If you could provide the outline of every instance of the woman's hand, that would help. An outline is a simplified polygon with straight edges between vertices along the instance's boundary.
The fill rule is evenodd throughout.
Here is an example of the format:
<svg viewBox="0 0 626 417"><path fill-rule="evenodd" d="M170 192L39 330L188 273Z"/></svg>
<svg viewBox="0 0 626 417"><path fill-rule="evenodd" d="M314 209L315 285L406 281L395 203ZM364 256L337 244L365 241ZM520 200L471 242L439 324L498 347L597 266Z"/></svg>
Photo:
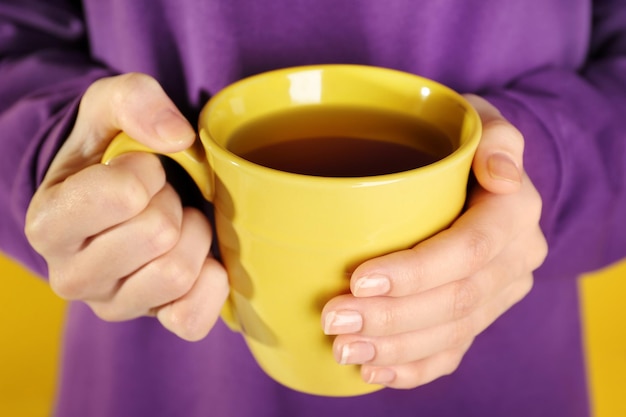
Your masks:
<svg viewBox="0 0 626 417"><path fill-rule="evenodd" d="M105 148L118 132L124 131L139 141L162 153L179 151L189 147L195 138L195 132L154 79L142 74L128 74L96 81L86 92L81 102L74 128L52 163L43 182L33 198L27 215L26 232L31 244L48 262L50 287L62 298L85 301L100 318L110 321L126 320L146 315L155 316L165 327L184 339L197 340L205 336L215 323L228 292L228 281L223 267L209 255L212 238L211 226L203 214L195 209L183 207L177 194L167 182L163 168L155 155L134 153L120 156L106 166L99 163Z"/></svg>
<svg viewBox="0 0 626 417"><path fill-rule="evenodd" d="M476 96L466 96L479 112L483 123L483 135L473 163L473 171L478 183L469 193L467 208L451 227L409 249L370 260L359 266L351 276L351 294L339 296L329 301L323 310L322 323L325 333L337 336L334 343L335 359L342 364L362 364L362 376L365 381L397 388L413 388L454 371L477 335L529 292L533 282L532 272L542 263L547 253L547 245L539 226L541 199L522 167L523 137L490 103Z"/></svg>

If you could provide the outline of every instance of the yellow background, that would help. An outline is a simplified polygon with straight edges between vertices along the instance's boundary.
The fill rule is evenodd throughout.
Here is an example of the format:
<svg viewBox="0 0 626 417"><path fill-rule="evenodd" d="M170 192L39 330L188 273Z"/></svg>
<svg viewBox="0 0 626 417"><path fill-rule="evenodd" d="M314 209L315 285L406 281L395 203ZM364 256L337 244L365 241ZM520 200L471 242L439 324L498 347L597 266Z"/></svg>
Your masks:
<svg viewBox="0 0 626 417"><path fill-rule="evenodd" d="M0 256L0 301L3 311L0 315L0 330L2 335L0 347L0 416L25 417L44 417L49 415L54 399L55 379L58 371L59 343L65 304L52 293L45 282L30 275L17 265ZM626 389L626 290L626 261L583 278L580 282L583 304L583 322L585 327L592 402L596 417L626 416L626 401L622 400Z"/></svg>
<svg viewBox="0 0 626 417"><path fill-rule="evenodd" d="M60 349L59 342L65 304L53 294L44 280L28 275L22 268L0 256L0 305L2 309L0 316L0 416L23 417L40 417L49 416L53 398Z"/></svg>
<svg viewBox="0 0 626 417"><path fill-rule="evenodd" d="M594 413L595 417L615 417L626 416L626 402L624 396L626 392L626 260L618 264L597 272L583 277L580 281L582 300L583 323L585 328L589 379L591 396Z"/></svg>

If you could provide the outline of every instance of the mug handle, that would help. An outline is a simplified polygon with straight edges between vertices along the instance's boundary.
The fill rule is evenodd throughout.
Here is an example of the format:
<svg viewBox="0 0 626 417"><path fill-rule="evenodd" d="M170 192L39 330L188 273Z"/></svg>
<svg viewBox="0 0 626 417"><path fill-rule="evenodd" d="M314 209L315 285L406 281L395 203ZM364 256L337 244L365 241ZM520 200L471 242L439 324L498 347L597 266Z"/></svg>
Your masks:
<svg viewBox="0 0 626 417"><path fill-rule="evenodd" d="M144 152L163 155L172 159L180 165L189 175L198 187L205 199L212 202L214 195L214 189L213 172L209 163L203 146L200 140L196 140L190 148L176 153L162 154L133 139L125 133L121 132L112 140L105 151L101 160L102 164L107 164L115 157L126 153L135 152ZM223 307L221 313L221 317L231 330L236 331L240 331L240 327L230 298L228 298Z"/></svg>
<svg viewBox="0 0 626 417"><path fill-rule="evenodd" d="M190 148L176 153L162 154L133 139L125 133L121 131L110 143L104 153L101 162L107 165L114 157L131 152L144 152L164 155L174 160L187 172L198 187L206 201L212 201L214 191L212 170L208 162L205 151L200 141L196 140Z"/></svg>

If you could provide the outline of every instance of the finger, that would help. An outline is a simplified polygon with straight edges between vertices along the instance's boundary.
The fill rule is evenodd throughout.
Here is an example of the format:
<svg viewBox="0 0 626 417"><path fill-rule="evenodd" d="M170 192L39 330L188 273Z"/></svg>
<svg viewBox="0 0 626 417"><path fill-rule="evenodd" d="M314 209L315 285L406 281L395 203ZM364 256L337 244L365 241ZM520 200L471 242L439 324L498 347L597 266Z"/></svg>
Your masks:
<svg viewBox="0 0 626 417"><path fill-rule="evenodd" d="M213 258L208 258L205 262L199 277L189 292L182 297L156 311L156 316L163 326L185 340L192 341L200 340L205 337L216 322L218 318L229 291L228 281L226 272L221 264Z"/></svg>
<svg viewBox="0 0 626 417"><path fill-rule="evenodd" d="M533 279L520 281L504 291L503 296L481 309L475 324L470 324L467 320L463 323L430 330L431 334L426 334L429 330L422 332L422 334L397 336L396 340L384 346L380 340L374 348L375 353L370 361L363 365L361 371L363 379L367 382L395 388L413 388L430 382L442 376L450 374L458 368L462 358L471 345L475 336L494 321L494 317L498 317L525 294L529 291ZM409 345L422 350L421 354L406 349ZM421 345L425 342L432 345L425 348ZM416 357L422 357L416 360L411 360ZM416 340L406 340L412 338Z"/></svg>
<svg viewBox="0 0 626 417"><path fill-rule="evenodd" d="M470 344L465 346L442 352L428 358L399 366L387 367L380 367L368 365L362 366L361 373L363 380L372 384L379 384L387 387L399 389L411 389L432 382L440 377L453 373L458 367L463 357L469 348Z"/></svg>
<svg viewBox="0 0 626 417"><path fill-rule="evenodd" d="M473 95L466 95L467 99L476 109L480 115L483 127L483 133L473 161L473 171L478 181L486 190L496 193L509 193L518 191L522 181L524 140L522 134L512 124L507 121L497 109L483 98Z"/></svg>
<svg viewBox="0 0 626 417"><path fill-rule="evenodd" d="M369 260L357 267L351 278L351 292L358 297L369 297L377 295L404 296L421 292L468 277L486 265L520 234L530 227L536 228L541 211L541 199L525 175L521 193L507 194L493 194L482 191L476 193L466 212L449 228L424 241L412 248ZM384 282L384 285L368 283L369 281Z"/></svg>
<svg viewBox="0 0 626 417"><path fill-rule="evenodd" d="M148 315L153 309L172 301L184 295L192 287L209 252L211 237L210 225L196 209L185 209L180 234L176 232L176 241L172 248L161 256L139 264L134 271L122 279L116 280L116 284L111 292L106 296L88 298L90 306L98 316L108 321L116 321L125 320L144 315Z"/></svg>
<svg viewBox="0 0 626 417"><path fill-rule="evenodd" d="M108 166L96 164L68 177L65 181L49 189L41 188L34 197L28 211L25 231L35 249L50 256L69 255L82 247L86 238L97 234L134 216L144 210L152 198L166 183L165 173L159 161L154 155L142 154L128 154L117 158Z"/></svg>
<svg viewBox="0 0 626 417"><path fill-rule="evenodd" d="M446 351L461 347L469 343L478 335L513 305L521 300L531 290L533 282L532 275L528 274L521 279L515 281L503 289L500 293L468 315L456 320L414 331L379 337L371 337L352 334L335 337L333 348L335 359L342 364L361 364L365 363L378 366L390 366L418 361L435 355L442 351Z"/></svg>
<svg viewBox="0 0 626 417"><path fill-rule="evenodd" d="M144 74L132 73L114 77L104 78L91 85L82 98L74 128L52 163L45 182L50 183L60 182L68 176L88 166L98 163L104 150L114 136L121 131L125 131L132 137L159 152L166 153L180 151L190 146L195 139L195 132L189 123L183 116L155 79Z"/></svg>
<svg viewBox="0 0 626 417"><path fill-rule="evenodd" d="M414 295L402 297L386 297L356 298L346 294L332 300L324 307L323 316L325 320L324 330L326 334L338 334L357 333L363 336L386 336L409 332L458 320L468 315L498 293L510 283L507 275L492 277L482 273L478 277L466 278Z"/></svg>
<svg viewBox="0 0 626 417"><path fill-rule="evenodd" d="M183 210L178 195L171 186L165 186L154 198L146 209L137 216L90 239L84 247L71 258L71 264L67 262L65 274L56 274L51 277L51 284L56 293L67 299L109 300L118 289L120 279L135 273L145 265L172 250L179 244L182 233Z"/></svg>
<svg viewBox="0 0 626 417"><path fill-rule="evenodd" d="M185 296L195 284L199 276L209 254L212 238L211 228L207 219L200 211L187 207L184 211L182 226L180 230L180 238L170 251L148 263L124 280L121 284L110 304L122 320L148 314L156 308L164 305Z"/></svg>
<svg viewBox="0 0 626 417"><path fill-rule="evenodd" d="M490 300L495 298L507 287L539 266L545 257L546 251L542 233L538 227L515 240L496 258L480 271L469 277L414 294L401 297L374 297L358 298L351 295L343 295L330 300L323 309L322 316L325 334L340 334L357 333L363 336L386 336L415 331L455 321L470 315ZM527 248L529 242L540 242L531 248Z"/></svg>
<svg viewBox="0 0 626 417"><path fill-rule="evenodd" d="M189 146L195 138L195 132L156 80L144 74L136 73L128 73L120 76L102 79L93 84L85 94L79 109L80 122L77 126L76 133L87 133L88 137L107 138L122 130L137 140L159 151L170 152L181 150Z"/></svg>

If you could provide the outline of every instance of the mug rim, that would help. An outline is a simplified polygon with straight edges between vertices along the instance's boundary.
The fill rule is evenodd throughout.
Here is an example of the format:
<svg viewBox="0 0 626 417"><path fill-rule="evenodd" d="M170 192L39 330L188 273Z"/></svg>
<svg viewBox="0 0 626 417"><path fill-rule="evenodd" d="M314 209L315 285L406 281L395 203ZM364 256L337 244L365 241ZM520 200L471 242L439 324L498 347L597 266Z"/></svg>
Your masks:
<svg viewBox="0 0 626 417"><path fill-rule="evenodd" d="M431 79L411 73L389 68L356 64L319 64L287 67L263 72L246 77L226 86L213 95L202 109L198 121L198 129L203 146L221 158L248 171L253 171L261 175L276 177L286 181L303 181L309 184L319 182L328 186L330 182L343 185L366 186L399 181L414 176L417 172L430 175L451 165L455 165L471 155L472 157L481 138L482 128L480 116L474 107L460 94L451 88ZM283 171L252 162L229 150L227 146L213 137L210 127L214 110L226 96L249 85L269 78L282 77L312 71L335 72L359 72L363 74L402 78L416 86L418 85L437 90L437 94L447 96L462 107L465 114L463 123L469 123L466 133L456 148L442 158L430 164L402 171L370 176L350 176L346 177L320 176Z"/></svg>

